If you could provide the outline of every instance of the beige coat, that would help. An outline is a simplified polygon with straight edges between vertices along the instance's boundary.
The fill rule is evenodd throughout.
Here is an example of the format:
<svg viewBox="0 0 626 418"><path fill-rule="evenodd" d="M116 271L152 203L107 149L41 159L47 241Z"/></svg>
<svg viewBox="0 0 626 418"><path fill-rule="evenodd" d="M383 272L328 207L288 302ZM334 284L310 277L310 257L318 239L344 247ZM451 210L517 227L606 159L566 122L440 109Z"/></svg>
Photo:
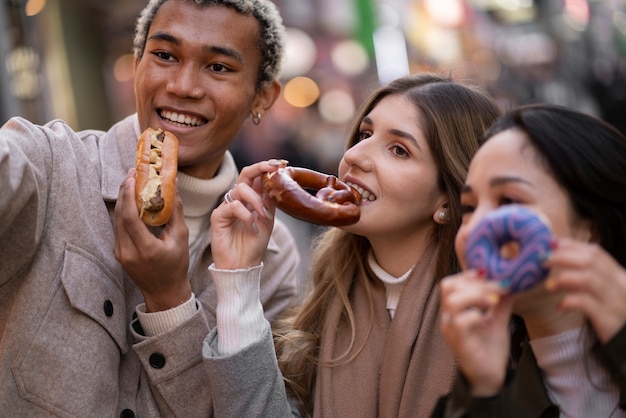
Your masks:
<svg viewBox="0 0 626 418"><path fill-rule="evenodd" d="M215 322L215 290L207 267L211 261L208 232L201 247L201 257L192 262L190 277L193 290L201 305L196 315L168 333L151 338L143 337L137 320L133 319L135 306L142 301L141 294L116 261L113 254L114 235L111 218L120 183L134 163L135 146L139 128L135 114L114 126L106 133L98 131L73 132L64 122L54 121L43 127L34 125L22 119L11 119L0 131L0 409L2 416L117 417L121 416L154 417L163 416L212 417L211 385L202 366L202 342ZM277 222L264 262L261 295L267 317L272 319L292 301L296 293L296 271L299 260L295 243L283 224Z"/></svg>

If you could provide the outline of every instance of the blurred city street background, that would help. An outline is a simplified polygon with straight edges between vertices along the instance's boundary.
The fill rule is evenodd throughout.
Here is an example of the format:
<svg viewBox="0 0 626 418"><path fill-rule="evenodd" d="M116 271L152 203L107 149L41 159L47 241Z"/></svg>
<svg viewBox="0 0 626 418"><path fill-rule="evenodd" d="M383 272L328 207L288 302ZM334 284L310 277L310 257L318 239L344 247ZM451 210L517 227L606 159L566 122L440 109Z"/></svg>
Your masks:
<svg viewBox="0 0 626 418"><path fill-rule="evenodd" d="M287 56L282 72L283 95L258 127L248 123L231 149L239 166L267 158L284 158L295 164L335 175L349 123L361 101L380 84L403 74L430 71L446 73L461 81L470 81L487 89L505 108L529 102L548 102L570 106L600 117L626 132L626 0L275 0L288 31ZM53 118L65 119L74 129L104 129L134 111L132 39L135 21L146 0L0 0L0 123L17 114L42 124ZM299 238L306 268L310 238L315 235L316 227L284 217Z"/></svg>

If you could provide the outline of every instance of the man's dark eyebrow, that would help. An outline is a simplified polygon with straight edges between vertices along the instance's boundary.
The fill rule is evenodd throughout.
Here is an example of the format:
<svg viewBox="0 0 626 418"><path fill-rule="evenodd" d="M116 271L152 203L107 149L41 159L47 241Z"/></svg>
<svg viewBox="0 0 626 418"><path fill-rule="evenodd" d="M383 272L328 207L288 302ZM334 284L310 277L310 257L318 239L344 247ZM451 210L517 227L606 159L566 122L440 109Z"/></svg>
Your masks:
<svg viewBox="0 0 626 418"><path fill-rule="evenodd" d="M241 62L243 61L243 55L234 49L220 46L204 46L203 51L207 53L212 53L224 55L231 57Z"/></svg>
<svg viewBox="0 0 626 418"><path fill-rule="evenodd" d="M175 44L176 45L180 45L180 41L175 37L169 34L162 32L155 32L155 33L151 35L148 39L149 40L159 40L164 41Z"/></svg>
<svg viewBox="0 0 626 418"><path fill-rule="evenodd" d="M388 132L393 135L396 136L407 139L408 140L413 143L416 148L421 150L421 148L419 144L415 138L409 133L401 130L395 129L390 129ZM364 122L371 125L374 123L373 122L371 118L367 116L366 115L363 119L363 123Z"/></svg>
<svg viewBox="0 0 626 418"><path fill-rule="evenodd" d="M225 55L233 58L241 62L243 58L242 54L234 50L235 49L219 46L213 46L205 45L202 50L207 53L211 53ZM151 40L164 41L173 44L177 46L181 45L181 41L176 37L167 33L163 32L156 32L147 39Z"/></svg>

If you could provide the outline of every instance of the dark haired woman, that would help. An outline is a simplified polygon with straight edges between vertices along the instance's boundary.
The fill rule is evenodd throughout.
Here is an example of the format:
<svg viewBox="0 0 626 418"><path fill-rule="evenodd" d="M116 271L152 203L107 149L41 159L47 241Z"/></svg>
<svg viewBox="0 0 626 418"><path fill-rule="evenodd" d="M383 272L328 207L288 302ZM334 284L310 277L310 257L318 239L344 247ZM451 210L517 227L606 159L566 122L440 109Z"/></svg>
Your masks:
<svg viewBox="0 0 626 418"><path fill-rule="evenodd" d="M469 233L486 214L504 205L519 204L542 214L548 221L555 237L544 264L551 269L546 281L520 293L509 294L482 272L470 269L441 281L442 331L457 357L460 375L451 394L441 402L434 416L457 417L624 417L626 389L626 137L599 119L566 108L550 105L529 105L509 112L491 127L483 144L473 159L461 197L463 221L456 238L456 250L465 268L464 252ZM522 334L521 359L517 354L519 346L511 344L510 329ZM512 353L517 367L511 367Z"/></svg>

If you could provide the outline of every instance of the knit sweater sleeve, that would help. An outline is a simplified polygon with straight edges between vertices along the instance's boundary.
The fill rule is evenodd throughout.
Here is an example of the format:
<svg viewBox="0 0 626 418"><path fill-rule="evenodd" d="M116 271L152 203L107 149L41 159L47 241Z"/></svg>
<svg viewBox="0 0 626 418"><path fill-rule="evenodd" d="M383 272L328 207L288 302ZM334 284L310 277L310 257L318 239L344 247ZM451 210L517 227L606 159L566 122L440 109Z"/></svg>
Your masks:
<svg viewBox="0 0 626 418"><path fill-rule="evenodd" d="M190 318L191 318L197 309L197 304L194 293L191 297L184 303L174 308L163 311L148 313L146 310L145 303L138 305L136 309L139 321L146 336L150 337L164 333L174 328Z"/></svg>
<svg viewBox="0 0 626 418"><path fill-rule="evenodd" d="M216 314L217 330L217 350L220 355L231 355L262 339L265 328L265 318L259 296L260 290L260 280L263 263L259 265L248 269L230 270L217 269L214 264L209 265L209 270L212 274L216 288L218 301Z"/></svg>

